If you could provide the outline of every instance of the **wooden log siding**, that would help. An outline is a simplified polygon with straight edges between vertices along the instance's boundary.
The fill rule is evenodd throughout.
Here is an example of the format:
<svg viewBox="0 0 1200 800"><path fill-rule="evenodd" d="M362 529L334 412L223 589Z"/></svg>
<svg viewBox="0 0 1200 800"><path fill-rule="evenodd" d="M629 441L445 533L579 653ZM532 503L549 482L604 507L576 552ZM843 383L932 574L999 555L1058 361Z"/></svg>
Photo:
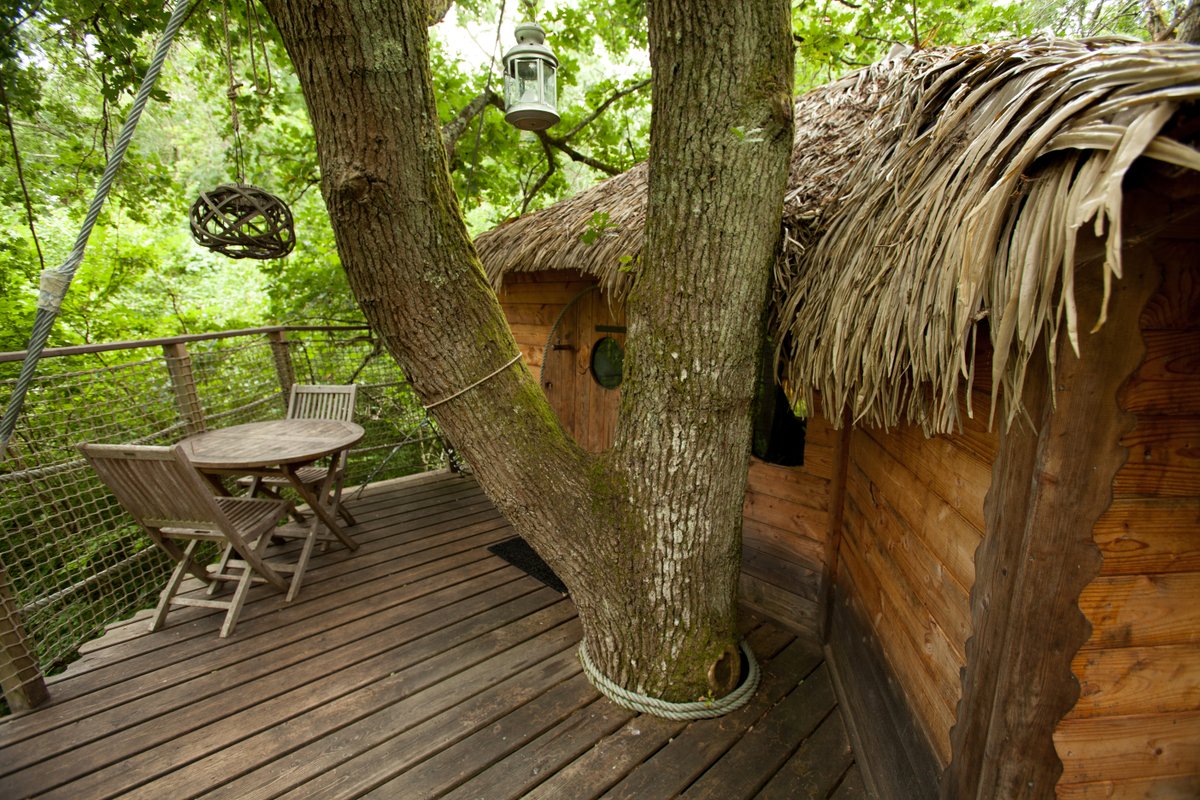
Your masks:
<svg viewBox="0 0 1200 800"><path fill-rule="evenodd" d="M803 467L783 467L752 458L743 515L743 562L740 588L743 601L795 626L802 631L819 632L822 576L826 573L830 510L830 496L838 434L822 416L815 414L808 419Z"/></svg>
<svg viewBox="0 0 1200 800"><path fill-rule="evenodd" d="M781 467L753 459L750 467L743 523L743 570L739 588L744 602L804 632L817 633L821 575L825 574L830 510L829 488L834 472L836 433L824 419L815 415L808 424L804 467ZM610 445L615 429L619 392L601 389L589 376L591 346L605 333L595 331L597 325L623 325L623 308L611 307L600 291L579 298L579 294L597 282L582 273L563 271L508 273L498 296L527 365L537 376L551 327L563 315L555 341L571 350L559 357L553 353L542 374L542 385L559 419L583 447L596 452ZM561 313L572 300L577 301L565 315Z"/></svg>
<svg viewBox="0 0 1200 800"><path fill-rule="evenodd" d="M1117 398L1122 409L1137 416L1135 427L1121 442L1129 448L1129 458L1115 477L1113 502L1094 527L1093 536L1104 558L1100 573L1083 591L1079 605L1093 626L1090 638L1072 661L1072 669L1081 686L1079 700L1055 730L1054 739L1064 769L1057 788L1058 798L1200 797L1200 455L1200 271L1200 222L1194 212L1189 221L1176 222L1165 237L1126 255L1127 274L1142 270L1158 276L1159 286L1144 307L1139 320L1146 355ZM1194 178L1157 187L1125 205L1157 224L1175 217L1180 206L1196 208L1200 182Z"/></svg>
<svg viewBox="0 0 1200 800"><path fill-rule="evenodd" d="M842 603L859 609L852 618L869 629L860 633L876 643L895 678L890 684L901 697L888 699L891 705L905 705L942 768L951 760L949 735L960 693L959 673L965 663L965 642L970 634L969 593L974 581L974 554L984 532L983 503L989 484L997 436L987 431L985 397L978 393L975 398L976 419L965 418L963 435L926 438L916 426L905 426L895 430L856 429L851 433L842 534L834 592ZM835 655L848 691L857 691L853 664L837 649L845 637L833 637Z"/></svg>
<svg viewBox="0 0 1200 800"><path fill-rule="evenodd" d="M541 369L544 348L552 325L565 306L581 291L594 284L594 280L579 272L554 272L514 273L507 276L498 297L526 364L536 377Z"/></svg>

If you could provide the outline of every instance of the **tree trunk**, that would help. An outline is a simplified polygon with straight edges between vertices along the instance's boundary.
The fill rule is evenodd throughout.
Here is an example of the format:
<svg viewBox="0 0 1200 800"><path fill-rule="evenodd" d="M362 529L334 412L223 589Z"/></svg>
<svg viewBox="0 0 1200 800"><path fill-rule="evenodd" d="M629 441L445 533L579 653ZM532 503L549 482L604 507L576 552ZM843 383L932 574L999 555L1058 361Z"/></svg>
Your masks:
<svg viewBox="0 0 1200 800"><path fill-rule="evenodd" d="M628 307L628 350L619 426L613 456L626 479L640 560L623 569L631 576L625 592L642 600L635 632L618 617L608 620L605 672L627 686L636 666L653 691L677 686L676 695L721 689L721 676L707 686L688 679L724 658L736 681L735 607L740 569L742 512L752 424L751 409L761 353L768 286L781 227L782 200L792 142L790 13L787 2L662 1L649 3L653 101L646 242Z"/></svg>
<svg viewBox="0 0 1200 800"><path fill-rule="evenodd" d="M749 440L749 405L790 143L790 42L786 1L659 3L652 13L654 68L669 73L661 90L656 77L653 161L649 243L631 310L630 355L618 447L598 459L587 455L563 432L537 383L518 359L517 347L471 245L450 183L428 67L427 3L345 0L305 3L266 0L299 76L316 135L323 191L348 281L367 318L502 512L563 578L577 605L590 652L602 671L622 686L672 700L691 699L710 690L709 669L733 644L740 518Z"/></svg>

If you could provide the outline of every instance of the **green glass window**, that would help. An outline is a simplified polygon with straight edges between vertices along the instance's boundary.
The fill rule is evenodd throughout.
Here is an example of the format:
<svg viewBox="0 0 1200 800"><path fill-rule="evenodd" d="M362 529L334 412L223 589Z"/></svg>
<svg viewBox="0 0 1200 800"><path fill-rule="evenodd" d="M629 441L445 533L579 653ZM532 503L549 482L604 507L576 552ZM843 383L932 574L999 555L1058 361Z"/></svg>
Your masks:
<svg viewBox="0 0 1200 800"><path fill-rule="evenodd" d="M602 337L592 349L590 367L593 378L603 387L607 389L615 389L621 385L624 353L621 345L614 337Z"/></svg>

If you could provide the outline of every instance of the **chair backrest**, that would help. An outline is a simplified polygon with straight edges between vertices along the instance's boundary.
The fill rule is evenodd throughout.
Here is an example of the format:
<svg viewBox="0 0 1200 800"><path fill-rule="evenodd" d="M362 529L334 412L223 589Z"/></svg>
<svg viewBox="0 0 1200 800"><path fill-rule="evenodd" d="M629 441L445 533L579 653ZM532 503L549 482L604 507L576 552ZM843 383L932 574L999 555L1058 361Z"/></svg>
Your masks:
<svg viewBox="0 0 1200 800"><path fill-rule="evenodd" d="M179 447L85 444L79 448L102 480L137 521L148 528L188 528L228 533L230 524L214 499L212 490Z"/></svg>
<svg viewBox="0 0 1200 800"><path fill-rule="evenodd" d="M287 414L288 419L324 419L353 422L357 385L307 385L297 384L292 387Z"/></svg>

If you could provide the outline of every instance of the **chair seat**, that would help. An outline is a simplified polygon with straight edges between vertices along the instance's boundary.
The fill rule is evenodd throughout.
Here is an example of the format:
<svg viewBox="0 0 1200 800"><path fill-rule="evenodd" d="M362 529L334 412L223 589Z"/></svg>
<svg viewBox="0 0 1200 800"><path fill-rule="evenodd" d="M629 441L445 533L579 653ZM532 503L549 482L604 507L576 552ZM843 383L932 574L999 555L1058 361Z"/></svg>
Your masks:
<svg viewBox="0 0 1200 800"><path fill-rule="evenodd" d="M307 485L319 484L324 481L329 471L327 467L316 465L311 465L299 468L296 473L300 481ZM283 475L270 475L260 477L260 482L265 485L286 487L290 485L290 481ZM250 477L242 477L237 480L239 485L248 486L253 482L254 478Z"/></svg>
<svg viewBox="0 0 1200 800"><path fill-rule="evenodd" d="M243 530L262 533L273 529L287 510L290 504L286 501L276 499L217 496L215 499L218 505L228 516L233 523Z"/></svg>

